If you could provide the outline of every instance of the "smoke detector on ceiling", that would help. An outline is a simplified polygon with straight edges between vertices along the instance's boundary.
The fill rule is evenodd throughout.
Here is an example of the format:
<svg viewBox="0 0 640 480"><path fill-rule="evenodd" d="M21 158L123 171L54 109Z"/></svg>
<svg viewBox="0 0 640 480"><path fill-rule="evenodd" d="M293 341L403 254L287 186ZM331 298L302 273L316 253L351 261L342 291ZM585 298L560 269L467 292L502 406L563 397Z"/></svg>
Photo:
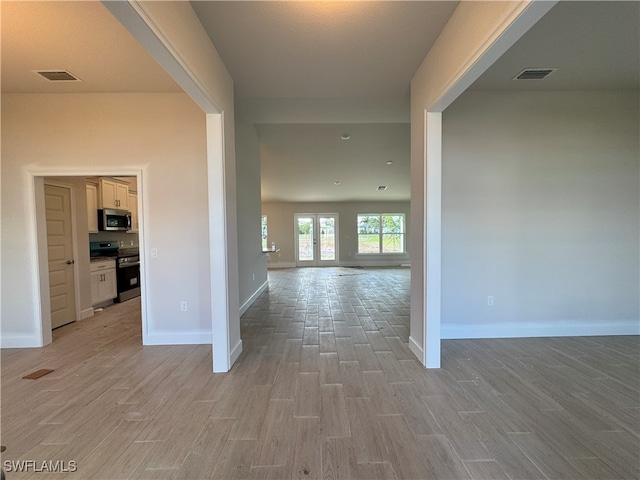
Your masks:
<svg viewBox="0 0 640 480"><path fill-rule="evenodd" d="M34 70L33 72L44 78L49 81L54 82L83 82L78 77L69 72L65 70Z"/></svg>
<svg viewBox="0 0 640 480"><path fill-rule="evenodd" d="M540 80L544 79L552 73L558 69L556 68L526 68L514 77L513 76L513 80Z"/></svg>

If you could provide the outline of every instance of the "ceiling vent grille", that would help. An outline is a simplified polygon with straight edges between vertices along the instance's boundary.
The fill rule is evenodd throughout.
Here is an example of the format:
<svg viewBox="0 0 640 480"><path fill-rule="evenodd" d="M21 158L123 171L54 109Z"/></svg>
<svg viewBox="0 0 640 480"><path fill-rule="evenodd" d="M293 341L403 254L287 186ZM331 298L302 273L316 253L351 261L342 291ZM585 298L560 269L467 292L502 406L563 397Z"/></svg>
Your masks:
<svg viewBox="0 0 640 480"><path fill-rule="evenodd" d="M379 191L383 191L387 190L388 187L385 185L381 185L377 187L378 192Z"/></svg>
<svg viewBox="0 0 640 480"><path fill-rule="evenodd" d="M541 80L545 78L549 75L557 70L557 68L526 68L513 78L513 80Z"/></svg>
<svg viewBox="0 0 640 480"><path fill-rule="evenodd" d="M54 82L79 82L83 81L71 73L65 70L39 70L34 72L49 81Z"/></svg>

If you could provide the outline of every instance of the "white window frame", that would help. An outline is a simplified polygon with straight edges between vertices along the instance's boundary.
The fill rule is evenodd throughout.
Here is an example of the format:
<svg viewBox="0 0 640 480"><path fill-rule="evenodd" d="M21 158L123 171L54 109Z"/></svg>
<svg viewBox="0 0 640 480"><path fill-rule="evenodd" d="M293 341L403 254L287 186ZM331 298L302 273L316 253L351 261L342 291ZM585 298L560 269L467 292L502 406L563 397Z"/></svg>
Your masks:
<svg viewBox="0 0 640 480"><path fill-rule="evenodd" d="M357 255L375 256L384 255L406 255L406 214L402 213L358 213L356 219L357 249L358 247ZM383 246L384 234L382 230L382 217L386 217L389 216L398 216L402 217L402 222L403 228L400 234L402 237L402 252L383 252ZM380 226L378 234L377 232L378 238L379 252L360 252L360 236L365 234L361 234L359 230L360 218L364 216L379 217ZM368 235L376 235L374 234L366 234Z"/></svg>

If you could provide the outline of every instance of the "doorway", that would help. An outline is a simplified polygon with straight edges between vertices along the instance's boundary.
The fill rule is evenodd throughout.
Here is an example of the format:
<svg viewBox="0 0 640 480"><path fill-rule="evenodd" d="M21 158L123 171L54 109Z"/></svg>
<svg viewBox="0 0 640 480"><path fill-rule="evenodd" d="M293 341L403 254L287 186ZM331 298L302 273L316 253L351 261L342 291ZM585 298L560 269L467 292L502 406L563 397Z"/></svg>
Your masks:
<svg viewBox="0 0 640 480"><path fill-rule="evenodd" d="M295 214L296 235L295 240L296 262L296 267L331 266L337 266L339 262L338 247L338 214Z"/></svg>
<svg viewBox="0 0 640 480"><path fill-rule="evenodd" d="M100 277L109 283L108 292L117 292L116 269L119 259L134 250L142 258L142 210L140 206L142 195L141 171L130 171L123 172L92 172L70 175L60 172L34 172L33 179L38 259L38 275L41 279L39 299L40 315L40 333L43 345L51 343L55 336L52 330L72 322L91 318L104 307L110 305L109 300L117 303L118 294L106 295L104 301L97 299L94 290L90 243L107 241L120 247L117 258L112 252L114 265L108 270L100 271ZM126 209L135 214L136 221L131 223L133 228L127 231L103 231L98 229L96 197L92 194L102 178L118 180L129 184ZM140 305L142 344L146 333L146 312L143 287ZM71 241L60 238L65 231ZM63 219L59 218L66 211L72 213ZM73 306L73 315L69 312Z"/></svg>

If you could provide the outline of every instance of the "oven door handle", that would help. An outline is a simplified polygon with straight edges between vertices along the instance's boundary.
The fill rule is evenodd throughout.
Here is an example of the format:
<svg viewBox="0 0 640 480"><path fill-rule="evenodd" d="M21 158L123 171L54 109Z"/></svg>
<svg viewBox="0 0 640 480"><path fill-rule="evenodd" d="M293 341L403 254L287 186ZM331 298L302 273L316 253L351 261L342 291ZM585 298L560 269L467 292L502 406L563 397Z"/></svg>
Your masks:
<svg viewBox="0 0 640 480"><path fill-rule="evenodd" d="M126 262L120 263L118 264L118 268L125 268L129 267L138 266L140 265L140 261L136 261L138 262Z"/></svg>

